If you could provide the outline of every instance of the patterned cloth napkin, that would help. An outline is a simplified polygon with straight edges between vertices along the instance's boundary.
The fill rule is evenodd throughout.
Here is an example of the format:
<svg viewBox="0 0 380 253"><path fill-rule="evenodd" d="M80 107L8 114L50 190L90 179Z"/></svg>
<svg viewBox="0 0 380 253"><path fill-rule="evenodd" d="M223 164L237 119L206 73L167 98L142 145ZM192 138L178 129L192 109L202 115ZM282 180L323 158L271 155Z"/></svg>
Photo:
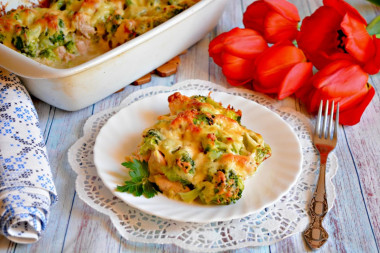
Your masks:
<svg viewBox="0 0 380 253"><path fill-rule="evenodd" d="M56 191L51 172L43 137L42 137L37 114L31 99L26 90L16 75L0 68L0 181L0 230L2 234L10 240L19 243L32 243L37 241L46 227L48 219L50 206L57 201Z"/></svg>

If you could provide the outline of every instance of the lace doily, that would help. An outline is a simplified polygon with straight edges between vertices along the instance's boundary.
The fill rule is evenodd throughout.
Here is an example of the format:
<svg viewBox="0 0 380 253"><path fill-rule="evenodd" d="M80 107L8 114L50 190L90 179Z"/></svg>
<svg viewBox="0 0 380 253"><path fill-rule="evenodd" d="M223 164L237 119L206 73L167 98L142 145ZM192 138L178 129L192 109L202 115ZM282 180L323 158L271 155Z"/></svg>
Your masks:
<svg viewBox="0 0 380 253"><path fill-rule="evenodd" d="M312 143L310 121L306 116L288 107L280 107L278 101L261 94L246 89L232 88L228 89L210 82L199 80L188 80L169 87L152 87L140 90L131 94L123 101L119 107L108 109L90 117L84 125L84 136L75 143L69 151L68 158L73 170L78 174L76 181L76 190L79 197L94 209L109 216L120 234L126 239L132 241L150 243L168 244L172 243L182 248L199 252L212 252L235 249L244 247L269 245L304 230L309 222L307 208L316 184L318 173L318 154ZM298 137L302 147L303 158L302 171L295 185L277 202L260 211L240 219L202 224L171 221L147 214L129 206L114 196L103 184L97 174L93 159L93 148L98 132L108 119L122 108L143 98L162 93L172 93L179 90L198 90L221 91L240 96L254 101L266 107L280 115L292 128ZM332 208L335 197L335 191L331 180L336 173L338 164L335 154L330 154L327 166L326 183L329 207Z"/></svg>

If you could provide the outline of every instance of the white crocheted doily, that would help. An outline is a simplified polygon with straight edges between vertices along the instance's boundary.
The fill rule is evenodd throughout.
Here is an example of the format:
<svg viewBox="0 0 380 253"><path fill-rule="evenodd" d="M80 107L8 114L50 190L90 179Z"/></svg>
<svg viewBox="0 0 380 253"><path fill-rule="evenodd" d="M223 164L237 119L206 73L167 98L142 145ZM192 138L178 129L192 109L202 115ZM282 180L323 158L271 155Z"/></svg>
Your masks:
<svg viewBox="0 0 380 253"><path fill-rule="evenodd" d="M90 117L84 125L84 136L77 141L69 150L68 159L72 168L78 175L76 181L76 190L80 198L90 206L101 213L108 215L119 232L125 239L138 242L166 244L174 244L182 248L199 252L213 252L240 248L250 246L260 246L272 244L292 235L303 231L309 222L307 208L316 184L318 172L318 154L312 143L311 134L310 119L304 115L288 107L278 107L278 101L256 92L245 89L233 88L228 89L216 84L207 81L197 80L188 80L169 87L151 87L134 92L125 99L119 107L108 109ZM265 106L279 115L290 125L297 135L301 144L303 156L302 172L295 185L277 202L258 212L243 218L227 221L202 224L171 221L147 214L129 206L117 198L106 188L97 174L93 159L93 148L98 132L108 119L122 108L143 98L162 93L171 93L180 90L198 90L221 91L247 98ZM335 198L335 191L331 180L336 173L338 166L338 162L335 154L330 154L326 177L328 202L331 209Z"/></svg>

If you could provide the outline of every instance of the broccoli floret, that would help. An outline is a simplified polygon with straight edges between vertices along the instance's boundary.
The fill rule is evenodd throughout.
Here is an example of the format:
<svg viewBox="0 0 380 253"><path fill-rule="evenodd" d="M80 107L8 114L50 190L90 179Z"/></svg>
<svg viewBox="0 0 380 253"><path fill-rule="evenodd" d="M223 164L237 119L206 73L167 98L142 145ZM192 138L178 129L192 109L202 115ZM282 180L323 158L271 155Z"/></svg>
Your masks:
<svg viewBox="0 0 380 253"><path fill-rule="evenodd" d="M18 50L22 53L28 56L35 57L36 55L37 48L37 44L34 42L28 42L25 38L25 40L22 39L26 37L25 34L26 34L25 31L27 29L22 29L21 34L21 36L18 35L12 38L12 43L15 47Z"/></svg>
<svg viewBox="0 0 380 253"><path fill-rule="evenodd" d="M218 109L223 109L222 105L211 98L207 96L196 95L194 96L190 97L197 100L198 100L198 101L203 103L207 103Z"/></svg>
<svg viewBox="0 0 380 253"><path fill-rule="evenodd" d="M0 43L3 43L5 39L5 35L4 35L0 33Z"/></svg>
<svg viewBox="0 0 380 253"><path fill-rule="evenodd" d="M36 55L37 50L38 46L34 39L33 40L34 30L30 31L28 27L21 27L21 28L14 37L13 36L11 43L12 41L13 46L22 53L28 56L35 57Z"/></svg>
<svg viewBox="0 0 380 253"><path fill-rule="evenodd" d="M149 129L143 136L144 138L143 145L141 145L140 149L140 153L141 155L145 155L149 152L148 151L154 150L162 139L162 137L160 133L157 129Z"/></svg>
<svg viewBox="0 0 380 253"><path fill-rule="evenodd" d="M194 189L194 187L192 183L187 180L183 178L179 175L178 171L172 168L169 169L168 167L163 167L163 171L164 175L171 181L174 182L179 182L185 187L187 187L191 189Z"/></svg>
<svg viewBox="0 0 380 253"><path fill-rule="evenodd" d="M54 45L59 46L64 45L65 36L63 32L61 31L58 33L56 33L49 37L49 39Z"/></svg>
<svg viewBox="0 0 380 253"><path fill-rule="evenodd" d="M192 159L190 155L186 150L180 149L179 150L175 152L177 157L176 160L176 165L187 174L187 173L192 174L196 173L195 172L195 163L193 159Z"/></svg>
<svg viewBox="0 0 380 253"><path fill-rule="evenodd" d="M195 200L197 198L198 198L200 190L198 189L194 189L192 190L187 192L183 192L179 193L179 195L183 201L187 202L191 202Z"/></svg>
<svg viewBox="0 0 380 253"><path fill-rule="evenodd" d="M211 98L207 96L195 95L197 96L192 96L191 98L195 99L202 103L206 103L211 105L217 110L219 114L222 114L232 119L237 121L240 125L241 119L241 113L239 112L237 112L231 108L225 109L222 105ZM209 108L205 107L200 109L203 112L208 112L212 113L212 111L209 111Z"/></svg>
<svg viewBox="0 0 380 253"><path fill-rule="evenodd" d="M225 151L216 150L212 150L207 153L207 154L210 159L210 160L214 161L220 158L225 152Z"/></svg>
<svg viewBox="0 0 380 253"><path fill-rule="evenodd" d="M125 0L125 4L127 7L132 5L133 4L132 0Z"/></svg>
<svg viewBox="0 0 380 253"><path fill-rule="evenodd" d="M210 159L214 161L214 160L218 159L224 152L225 154L228 149L228 145L223 142L216 137L214 133L208 133L206 137L202 138L201 145L202 143L203 152L208 155Z"/></svg>
<svg viewBox="0 0 380 253"><path fill-rule="evenodd" d="M244 187L244 185L242 177L236 174L233 170L219 169L215 174L210 176L208 181L204 182L200 185L202 188L199 193L199 197L202 202L206 204L210 204L227 205L231 203L234 203L241 198Z"/></svg>
<svg viewBox="0 0 380 253"><path fill-rule="evenodd" d="M196 115L193 120L193 123L197 125L200 125L202 122L207 124L208 125L212 125L214 124L214 120L215 116L213 115L208 115L203 113L199 113L201 114Z"/></svg>
<svg viewBox="0 0 380 253"><path fill-rule="evenodd" d="M262 163L270 154L271 153L271 149L269 145L267 144L265 144L264 147L260 148L259 147L256 151L256 155L255 159L258 164Z"/></svg>
<svg viewBox="0 0 380 253"><path fill-rule="evenodd" d="M74 54L78 51L77 50L74 42L72 41L67 41L69 42L65 43L65 47L68 52Z"/></svg>
<svg viewBox="0 0 380 253"><path fill-rule="evenodd" d="M42 50L39 54L39 57L44 58L50 59L54 59L56 56L52 49L46 49Z"/></svg>
<svg viewBox="0 0 380 253"><path fill-rule="evenodd" d="M12 39L12 43L16 48L17 49L20 51L22 51L24 47L24 43L21 37L22 36L17 36L13 38Z"/></svg>
<svg viewBox="0 0 380 253"><path fill-rule="evenodd" d="M66 9L67 1L65 0L54 0L52 1L51 2L51 7L57 10L61 10L62 11Z"/></svg>
<svg viewBox="0 0 380 253"><path fill-rule="evenodd" d="M226 116L236 121L240 124L241 122L241 115L240 115L236 112L232 110L227 110L225 114L225 116Z"/></svg>

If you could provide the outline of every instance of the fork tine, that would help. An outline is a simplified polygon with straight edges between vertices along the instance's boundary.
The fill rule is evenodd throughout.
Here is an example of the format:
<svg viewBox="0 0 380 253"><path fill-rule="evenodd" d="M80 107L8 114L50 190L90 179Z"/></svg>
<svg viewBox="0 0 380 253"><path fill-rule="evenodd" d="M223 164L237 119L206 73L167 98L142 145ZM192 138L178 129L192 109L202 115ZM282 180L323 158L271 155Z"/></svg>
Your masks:
<svg viewBox="0 0 380 253"><path fill-rule="evenodd" d="M315 133L316 134L320 137L321 137L321 122L322 114L323 104L323 100L321 100L318 113L318 117L316 122L316 126Z"/></svg>
<svg viewBox="0 0 380 253"><path fill-rule="evenodd" d="M339 101L337 104L336 114L335 121L335 126L333 138L337 138L338 136L339 119Z"/></svg>
<svg viewBox="0 0 380 253"><path fill-rule="evenodd" d="M328 132L327 129L327 122L328 110L329 106L329 102L327 99L326 104L324 117L323 130L323 135L322 133L323 138L325 138L326 140Z"/></svg>
<svg viewBox="0 0 380 253"><path fill-rule="evenodd" d="M333 129L333 122L334 108L334 104L335 106L334 99L332 102L330 114L329 126L328 130L328 134L327 138L332 139L333 137L332 131Z"/></svg>

